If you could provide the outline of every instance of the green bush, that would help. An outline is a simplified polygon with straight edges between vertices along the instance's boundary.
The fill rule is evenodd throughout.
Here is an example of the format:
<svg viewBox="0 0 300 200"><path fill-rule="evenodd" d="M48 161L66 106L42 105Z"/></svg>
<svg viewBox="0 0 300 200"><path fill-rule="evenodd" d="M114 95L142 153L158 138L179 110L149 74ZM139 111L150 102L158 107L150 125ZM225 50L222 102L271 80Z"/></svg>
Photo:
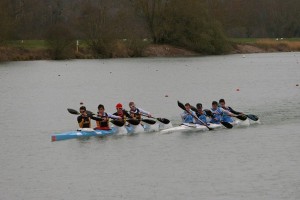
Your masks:
<svg viewBox="0 0 300 200"><path fill-rule="evenodd" d="M218 22L210 18L206 8L201 2L194 0L189 0L183 1L177 0L173 0L171 5L166 12L168 17L166 21L169 25L167 30L166 28L166 36L164 40L168 43L188 48L195 51L206 54L220 54L227 53L230 49L230 45L226 38L221 26Z"/></svg>

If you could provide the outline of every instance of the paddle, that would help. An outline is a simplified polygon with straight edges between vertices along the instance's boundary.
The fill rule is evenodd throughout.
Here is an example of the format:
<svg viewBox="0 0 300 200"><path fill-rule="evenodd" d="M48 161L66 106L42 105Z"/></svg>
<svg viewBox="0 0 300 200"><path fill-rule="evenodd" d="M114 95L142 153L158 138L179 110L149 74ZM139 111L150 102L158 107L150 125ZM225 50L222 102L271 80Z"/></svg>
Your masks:
<svg viewBox="0 0 300 200"><path fill-rule="evenodd" d="M67 109L69 113L77 115L81 114L77 111L77 110L69 108ZM95 115L93 112L86 110L87 115Z"/></svg>
<svg viewBox="0 0 300 200"><path fill-rule="evenodd" d="M149 119L143 119L140 121L142 121L148 124L152 125L156 123L156 121Z"/></svg>
<svg viewBox="0 0 300 200"><path fill-rule="evenodd" d="M239 115L237 116L233 116L243 121L245 121L247 118L247 116L243 115Z"/></svg>
<svg viewBox="0 0 300 200"><path fill-rule="evenodd" d="M219 122L224 126L229 129L233 128L233 125L227 122L221 122L223 121ZM211 111L207 109L203 110L206 112L206 115L213 118L213 115ZM195 111L193 112L198 112L196 108L192 106L191 105L191 110Z"/></svg>
<svg viewBox="0 0 300 200"><path fill-rule="evenodd" d="M244 117L244 119L248 118L254 121L258 121L259 119L256 115L250 114L245 114L234 110L230 107L229 106L230 112L232 112L233 113ZM242 118L241 120L243 120Z"/></svg>
<svg viewBox="0 0 300 200"><path fill-rule="evenodd" d="M232 117L235 117L243 121L244 121L248 118L244 115L239 115L235 116ZM207 113L207 114L208 116L212 116L212 112L211 111L206 109L205 112ZM195 111L193 112L198 112L196 108L192 106L191 105L191 110ZM209 115L207 112L211 113Z"/></svg>
<svg viewBox="0 0 300 200"><path fill-rule="evenodd" d="M149 118L155 119L164 124L169 124L170 122L171 121L165 118L160 118L150 117L144 114L141 115L148 117ZM152 119L152 121L153 121L153 120Z"/></svg>
<svg viewBox="0 0 300 200"><path fill-rule="evenodd" d="M149 118L155 119L162 123L167 124L171 123L169 122L171 121L165 118L161 118L149 117L148 115L141 113L139 113L143 116L145 116ZM152 125L155 124L155 121L147 119L143 119L142 121L144 121L144 122ZM126 112L127 112L129 111L123 110ZM130 113L132 113L131 110ZM143 120L148 120L146 121Z"/></svg>
<svg viewBox="0 0 300 200"><path fill-rule="evenodd" d="M258 121L259 119L256 115L250 114L246 115L248 118L254 121Z"/></svg>
<svg viewBox="0 0 300 200"><path fill-rule="evenodd" d="M123 121L115 120L110 120L111 123L117 126L122 127L125 123ZM80 115L80 113L76 110L69 108L67 109L69 113L76 115ZM93 116L93 119L96 120L102 121L102 118L97 117ZM90 111L89 111L87 112L88 116L92 115L96 115Z"/></svg>
<svg viewBox="0 0 300 200"><path fill-rule="evenodd" d="M139 125L140 124L140 120L134 119L126 119L126 121L130 124L135 125Z"/></svg>
<svg viewBox="0 0 300 200"><path fill-rule="evenodd" d="M179 101L177 101L179 107L187 112L192 115L195 119L199 121L210 130L214 130L212 128L208 127L208 125L197 117L198 116L194 116L191 112L187 111L184 105Z"/></svg>
<svg viewBox="0 0 300 200"><path fill-rule="evenodd" d="M76 110L69 108L67 108L68 112L75 115L79 115L80 113Z"/></svg>
<svg viewBox="0 0 300 200"><path fill-rule="evenodd" d="M229 129L233 128L233 125L227 122L221 121L220 123L224 126ZM210 110L206 109L204 111L206 112L207 116L211 117L212 118L213 118L213 114Z"/></svg>
<svg viewBox="0 0 300 200"><path fill-rule="evenodd" d="M125 120L130 124L135 125L139 125L140 124L140 120L136 119L133 119L129 118ZM152 125L156 123L156 121L148 119L141 119L141 121L142 121L151 125Z"/></svg>

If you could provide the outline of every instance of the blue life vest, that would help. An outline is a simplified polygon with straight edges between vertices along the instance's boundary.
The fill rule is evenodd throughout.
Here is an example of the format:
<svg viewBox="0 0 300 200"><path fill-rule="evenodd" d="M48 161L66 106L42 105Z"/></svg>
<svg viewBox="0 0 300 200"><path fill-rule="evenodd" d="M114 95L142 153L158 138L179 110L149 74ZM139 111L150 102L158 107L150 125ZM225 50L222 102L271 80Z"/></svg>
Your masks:
<svg viewBox="0 0 300 200"><path fill-rule="evenodd" d="M222 119L222 121L230 123L234 122L233 121L232 117L230 117L227 113L223 112ZM225 108L227 109L221 108L230 112L231 111L227 108Z"/></svg>
<svg viewBox="0 0 300 200"><path fill-rule="evenodd" d="M197 116L198 118L205 123L207 123L206 114L204 110L203 114L200 115L199 113Z"/></svg>
<svg viewBox="0 0 300 200"><path fill-rule="evenodd" d="M184 112L181 116L182 117L183 123L194 123L194 120L192 115L187 113L188 112ZM192 111L190 112L194 115L196 114Z"/></svg>
<svg viewBox="0 0 300 200"><path fill-rule="evenodd" d="M211 107L211 110L213 117L210 122L211 123L216 124L220 124L220 123L222 119L223 112L221 108L220 110L219 106L216 110L213 110Z"/></svg>

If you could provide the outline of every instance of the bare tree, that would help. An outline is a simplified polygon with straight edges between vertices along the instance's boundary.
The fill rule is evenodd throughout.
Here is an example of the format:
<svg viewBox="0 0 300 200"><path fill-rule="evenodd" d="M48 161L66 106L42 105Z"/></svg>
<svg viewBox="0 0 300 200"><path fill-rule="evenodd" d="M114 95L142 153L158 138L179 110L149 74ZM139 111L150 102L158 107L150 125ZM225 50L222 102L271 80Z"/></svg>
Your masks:
<svg viewBox="0 0 300 200"><path fill-rule="evenodd" d="M166 19L165 11L168 6L169 2L168 0L132 0L133 4L135 7L139 15L143 17L145 20L152 38L154 43L159 43L164 41L165 33L165 27L167 24L165 23Z"/></svg>
<svg viewBox="0 0 300 200"><path fill-rule="evenodd" d="M53 59L58 60L72 58L74 55L74 48L72 48L73 44L75 48L75 41L73 36L68 27L64 26L64 24L55 24L51 26L47 32L46 37L46 41L50 54Z"/></svg>
<svg viewBox="0 0 300 200"><path fill-rule="evenodd" d="M11 2L8 0L1 0L0 3L0 44L11 38L13 32L14 24L15 26L15 21L13 17L13 11Z"/></svg>

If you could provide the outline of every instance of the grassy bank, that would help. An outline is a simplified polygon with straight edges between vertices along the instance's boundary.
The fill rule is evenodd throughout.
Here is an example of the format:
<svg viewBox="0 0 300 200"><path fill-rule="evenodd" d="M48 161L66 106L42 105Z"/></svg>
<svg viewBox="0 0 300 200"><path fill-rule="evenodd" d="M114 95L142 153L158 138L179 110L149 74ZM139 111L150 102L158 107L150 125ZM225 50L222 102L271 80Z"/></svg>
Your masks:
<svg viewBox="0 0 300 200"><path fill-rule="evenodd" d="M269 40L276 42L284 41L295 42L300 42L300 38L272 38L274 39L268 38L232 38L228 39L233 43L240 44L255 44L260 41Z"/></svg>
<svg viewBox="0 0 300 200"><path fill-rule="evenodd" d="M46 44L44 40L15 40L13 41L8 41L5 46L10 47L18 48L31 49L29 50L36 49L47 49Z"/></svg>
<svg viewBox="0 0 300 200"><path fill-rule="evenodd" d="M230 39L234 47L238 47L245 46L245 45L252 46L259 49L264 52L285 52L296 51L300 51L300 38L278 38L274 39L268 38L232 38L234 39Z"/></svg>
<svg viewBox="0 0 300 200"><path fill-rule="evenodd" d="M112 58L121 57L167 57L194 56L200 55L199 54L189 50L168 45L154 45L149 42L142 41L134 42L127 40L119 40L113 46L111 56ZM275 52L281 52L300 51L300 38L281 38L275 39L265 38L231 38L230 40L233 49L231 53L252 53ZM15 41L9 41L0 47L0 61L37 60L52 60L51 55L50 55L45 40L17 40ZM87 44L83 41L79 41L78 52L75 41L71 51L71 56L65 59L89 59L98 58L88 49Z"/></svg>

